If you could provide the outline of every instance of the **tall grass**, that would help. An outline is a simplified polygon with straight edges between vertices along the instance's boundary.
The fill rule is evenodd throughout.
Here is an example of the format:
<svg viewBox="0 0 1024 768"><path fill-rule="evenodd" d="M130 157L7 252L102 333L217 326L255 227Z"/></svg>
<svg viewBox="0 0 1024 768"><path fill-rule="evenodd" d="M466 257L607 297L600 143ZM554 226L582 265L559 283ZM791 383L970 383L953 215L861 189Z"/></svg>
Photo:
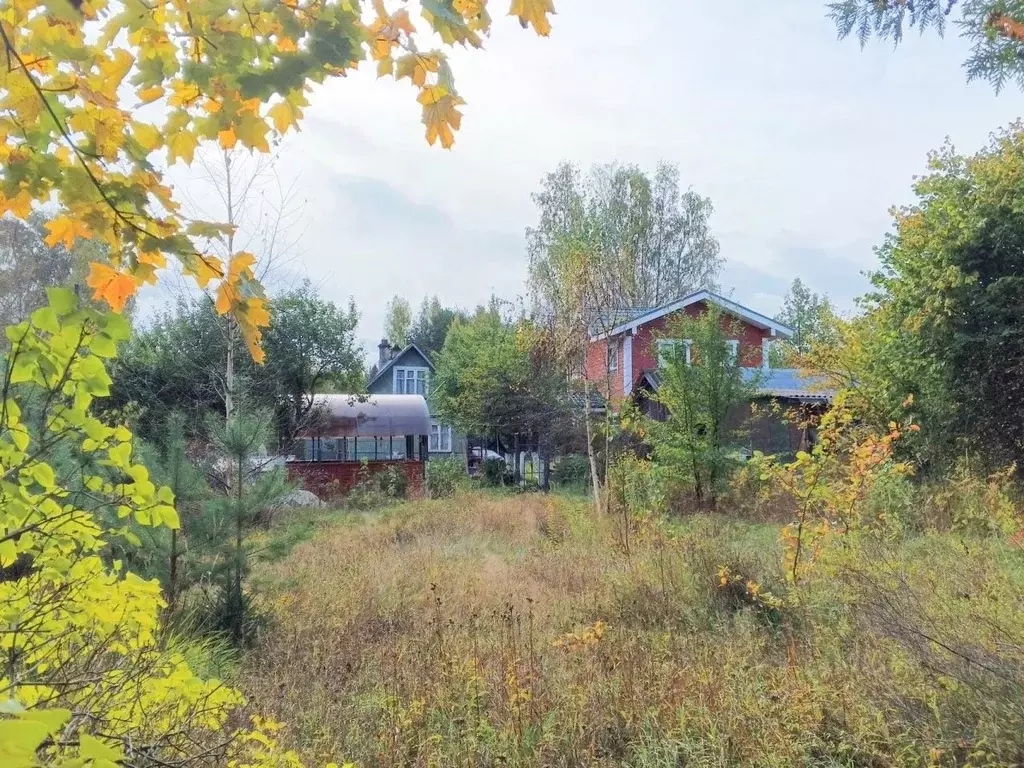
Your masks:
<svg viewBox="0 0 1024 768"><path fill-rule="evenodd" d="M404 505L380 517L327 528L260 575L277 586L270 599L275 623L262 645L243 662L243 682L255 700L272 703L289 729L283 738L313 761L351 761L361 766L599 765L672 766L1004 765L1024 760L1024 715L1021 708L1024 572L1020 553L996 539L919 538L899 545L895 570L857 568L868 549L836 553L834 569L799 595L787 593L774 528L699 517L673 527L649 521L634 531L625 549L614 520L597 519L585 501L532 495L497 498L478 494ZM996 631L968 627L955 613L969 610Z"/></svg>

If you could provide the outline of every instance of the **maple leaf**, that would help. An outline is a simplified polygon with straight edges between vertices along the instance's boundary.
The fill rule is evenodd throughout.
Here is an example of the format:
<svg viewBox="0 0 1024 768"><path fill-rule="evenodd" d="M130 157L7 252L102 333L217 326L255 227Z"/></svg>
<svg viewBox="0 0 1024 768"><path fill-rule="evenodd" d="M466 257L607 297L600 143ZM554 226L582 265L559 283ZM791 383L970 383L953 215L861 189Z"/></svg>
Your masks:
<svg viewBox="0 0 1024 768"><path fill-rule="evenodd" d="M551 27L547 14L555 14L555 11L552 0L512 0L509 15L518 16L521 25L525 28L531 23L538 35L545 36L550 35Z"/></svg>
<svg viewBox="0 0 1024 768"><path fill-rule="evenodd" d="M278 132L282 134L286 132L290 126L297 124L297 119L301 116L301 112L287 101L283 101L271 107L268 111L268 116L273 120L275 128Z"/></svg>
<svg viewBox="0 0 1024 768"><path fill-rule="evenodd" d="M89 287L93 289L93 297L97 300L103 300L116 312L120 312L124 307L128 299L136 293L138 287L134 278L107 265L92 261L86 282Z"/></svg>
<svg viewBox="0 0 1024 768"><path fill-rule="evenodd" d="M229 127L219 132L218 137L220 145L223 149L232 149L236 144L238 138L233 128L229 126Z"/></svg>
<svg viewBox="0 0 1024 768"><path fill-rule="evenodd" d="M43 240L49 247L54 247L61 242L67 249L72 249L76 237L87 239L92 237L92 233L84 223L66 216L61 216L49 221L45 225L49 233Z"/></svg>
<svg viewBox="0 0 1024 768"><path fill-rule="evenodd" d="M411 53L396 59L395 78L400 79L407 77L412 80L415 86L424 87L429 72L437 72L439 67L437 54L425 54Z"/></svg>
<svg viewBox="0 0 1024 768"><path fill-rule="evenodd" d="M136 94L137 96L143 104L147 104L157 100L165 95L165 88L158 86L152 86L138 90Z"/></svg>
<svg viewBox="0 0 1024 768"><path fill-rule="evenodd" d="M162 138L157 127L147 123L132 121L132 132L135 139L146 151L153 151L161 144Z"/></svg>
<svg viewBox="0 0 1024 768"><path fill-rule="evenodd" d="M167 143L168 151L168 164L173 164L177 158L183 159L188 165L193 162L195 150L198 145L198 140L194 134L189 131L182 130L174 133Z"/></svg>
<svg viewBox="0 0 1024 768"><path fill-rule="evenodd" d="M460 128L462 115L456 107L465 103L462 99L442 86L434 86L422 89L419 100L423 107L422 121L426 127L426 139L431 146L439 139L442 147L447 149L454 145L454 132Z"/></svg>

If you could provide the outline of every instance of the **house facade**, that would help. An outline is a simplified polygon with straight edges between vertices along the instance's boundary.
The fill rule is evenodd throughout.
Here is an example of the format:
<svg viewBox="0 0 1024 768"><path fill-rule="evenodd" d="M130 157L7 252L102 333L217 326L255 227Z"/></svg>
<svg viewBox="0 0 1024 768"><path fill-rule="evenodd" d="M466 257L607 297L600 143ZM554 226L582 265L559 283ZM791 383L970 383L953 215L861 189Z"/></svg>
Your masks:
<svg viewBox="0 0 1024 768"><path fill-rule="evenodd" d="M396 394L421 395L426 399L430 415L429 454L431 458L441 458L454 455L460 457L465 455L466 440L465 435L459 434L437 417L431 404L430 389L434 368L428 356L414 343L403 347L394 347L385 338L378 346L378 362L371 371L370 381L367 386L367 392L372 395Z"/></svg>
<svg viewBox="0 0 1024 768"><path fill-rule="evenodd" d="M721 311L723 324L733 348L734 357L746 377L758 380L759 400L778 404L784 408L820 411L830 402L833 394L821 379L805 377L793 369L772 369L771 362L771 344L793 337L792 329L767 316L710 291L701 290L659 307L621 310L603 329L595 329L590 336L586 365L586 378L615 411L627 397L653 418L668 417L654 396L660 386L659 365L659 346L665 344L687 344L689 339L665 339L666 327L671 319L681 314L698 317L713 305ZM804 428L766 414L750 423L750 448L772 453L797 451L814 437Z"/></svg>

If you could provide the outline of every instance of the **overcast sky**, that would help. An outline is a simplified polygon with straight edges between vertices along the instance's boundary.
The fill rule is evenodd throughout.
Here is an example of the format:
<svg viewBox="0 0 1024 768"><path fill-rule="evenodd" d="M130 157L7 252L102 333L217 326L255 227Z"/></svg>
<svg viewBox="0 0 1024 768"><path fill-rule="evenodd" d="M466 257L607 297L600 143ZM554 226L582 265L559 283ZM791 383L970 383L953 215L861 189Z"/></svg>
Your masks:
<svg viewBox="0 0 1024 768"><path fill-rule="evenodd" d="M396 292L417 305L424 295L438 294L443 303L471 307L495 293L510 299L525 292L524 229L535 221L531 195L543 175L565 159L584 165L621 160L652 169L660 159L679 165L683 182L714 201L712 225L727 263L720 283L735 299L769 315L775 313L790 282L797 276L847 310L867 285L861 273L875 264L873 250L890 227L889 207L910 201L912 178L924 170L927 153L949 137L962 152L978 149L991 131L1019 117L1023 98L1015 88L996 95L986 83L966 84L962 66L967 46L956 37L912 36L898 49L877 41L862 51L854 40L839 42L821 1L785 0L714 3L680 0L558 0L552 35L543 40L495 11L494 30L483 51L456 51L452 56L459 92L466 101L462 129L451 152L426 146L412 86L374 77L373 66L316 90L301 133L288 142L277 162L282 179L296 180L305 206L294 227L300 244L288 276L307 275L328 298L342 302L354 296L362 315L359 335L370 352L381 335L384 303Z"/></svg>

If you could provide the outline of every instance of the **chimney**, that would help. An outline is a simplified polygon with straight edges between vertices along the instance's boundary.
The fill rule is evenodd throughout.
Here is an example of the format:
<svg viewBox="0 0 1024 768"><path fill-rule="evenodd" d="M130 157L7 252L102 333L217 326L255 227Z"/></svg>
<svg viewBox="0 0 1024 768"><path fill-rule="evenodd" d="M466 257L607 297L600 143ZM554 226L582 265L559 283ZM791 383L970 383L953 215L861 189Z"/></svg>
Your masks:
<svg viewBox="0 0 1024 768"><path fill-rule="evenodd" d="M382 339L378 347L379 352L378 361L380 367L382 367L391 359L392 353L392 349L387 339Z"/></svg>

